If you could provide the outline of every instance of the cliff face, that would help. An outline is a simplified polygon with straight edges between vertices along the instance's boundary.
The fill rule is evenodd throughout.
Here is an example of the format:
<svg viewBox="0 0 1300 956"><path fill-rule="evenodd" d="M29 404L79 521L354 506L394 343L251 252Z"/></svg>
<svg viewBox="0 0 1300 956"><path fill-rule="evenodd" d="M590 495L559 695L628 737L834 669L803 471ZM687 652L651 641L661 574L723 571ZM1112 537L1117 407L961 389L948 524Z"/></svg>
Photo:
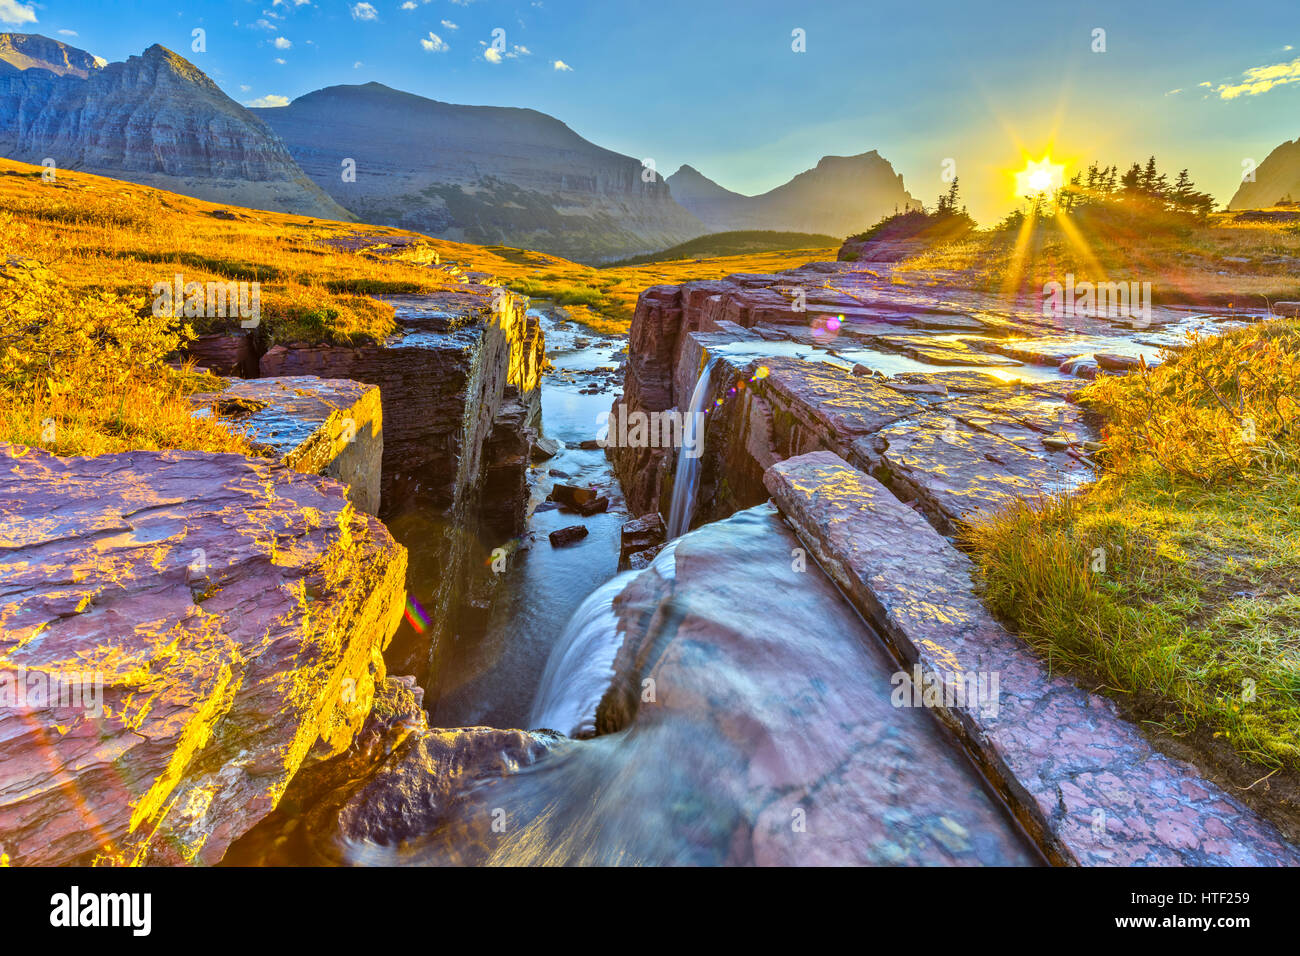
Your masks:
<svg viewBox="0 0 1300 956"><path fill-rule="evenodd" d="M384 433L380 513L397 538L412 550L410 591L428 619L418 627L404 623L388 657L395 672L413 675L425 686L442 641L468 623L476 607L482 608L489 554L522 530L528 453L540 410L539 382L545 346L539 325L518 298L481 286L468 286L462 291L393 298L401 333L385 344L354 347L276 345L259 359L262 377L312 375L328 379L348 379L380 387Z"/></svg>
<svg viewBox="0 0 1300 956"><path fill-rule="evenodd" d="M1300 201L1300 139L1289 142L1285 142L1275 148L1255 170L1254 182L1242 182L1227 206L1230 210L1270 208L1281 201Z"/></svg>
<svg viewBox="0 0 1300 956"><path fill-rule="evenodd" d="M352 217L315 186L295 163L286 148L265 124L227 96L197 66L157 44L123 63L103 64L89 54L46 38L4 33L0 42L0 155L37 165L49 157L60 167L110 175L212 201L346 220Z"/></svg>
<svg viewBox="0 0 1300 956"><path fill-rule="evenodd" d="M891 164L874 151L848 157L824 156L815 168L799 174L785 184L757 196L745 196L725 189L690 166L684 166L666 180L678 202L714 232L736 230L780 230L845 235L863 231L883 217L916 201L904 188L902 176L895 173Z"/></svg>
<svg viewBox="0 0 1300 956"><path fill-rule="evenodd" d="M287 144L296 162L335 200L366 221L412 229L445 239L537 249L584 262L616 258L664 249L707 231L702 224L675 202L662 178L643 182L641 161L592 145L553 117L527 109L464 106L438 102L371 83L360 86L335 86L307 94L286 107L254 110ZM355 160L355 182L343 181L343 161Z"/></svg>
<svg viewBox="0 0 1300 956"><path fill-rule="evenodd" d="M377 519L354 510L342 485L260 460L192 452L137 452L64 460L36 450L4 445L0 450L0 719L0 835L10 862L19 865L110 863L215 863L232 841L272 810L291 777L308 756L323 757L347 749L370 710L375 684L385 678L382 654L401 615L407 555Z"/></svg>

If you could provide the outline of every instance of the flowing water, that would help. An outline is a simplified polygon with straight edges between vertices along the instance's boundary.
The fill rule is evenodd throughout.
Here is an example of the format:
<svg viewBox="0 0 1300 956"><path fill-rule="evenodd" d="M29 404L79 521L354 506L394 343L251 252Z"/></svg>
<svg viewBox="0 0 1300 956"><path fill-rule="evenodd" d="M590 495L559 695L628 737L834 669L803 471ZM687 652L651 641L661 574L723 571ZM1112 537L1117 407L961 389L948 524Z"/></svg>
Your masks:
<svg viewBox="0 0 1300 956"><path fill-rule="evenodd" d="M718 356L710 356L694 387L683 425L683 446L678 452L669 519L667 523L667 536L670 541L688 531L695 511L701 469L704 435L703 414L711 398L711 378ZM698 453L693 455L685 453L688 448Z"/></svg>
<svg viewBox="0 0 1300 956"><path fill-rule="evenodd" d="M530 703L556 640L581 602L609 579L618 563L620 528L628 518L621 493L603 449L580 449L580 441L597 438L600 416L610 410L613 387L583 394L603 381L597 370L614 368L624 339L603 339L567 321L564 313L548 306L532 310L543 326L548 357L555 367L542 378L542 422L544 435L562 441L566 447L552 459L533 466L532 510L527 534L498 587L486 633L473 639L453 640L443 657L437 696L426 700L432 726L449 727L481 725L508 728L528 726ZM592 487L610 498L609 511L586 518L560 510L544 500L555 482ZM588 528L588 536L575 544L552 548L546 536L555 529L580 524Z"/></svg>
<svg viewBox="0 0 1300 956"><path fill-rule="evenodd" d="M614 602L605 591L587 602L555 651L534 710L552 723L584 720L595 691L613 680L614 694L634 703L635 714L621 730L589 740L561 741L540 761L468 787L451 798L437 828L395 846L335 838L347 862L408 865L485 864L957 864L1033 865L1042 860L933 716L921 708L899 708L890 698L900 668L816 565L800 570L789 558L798 541L768 504L691 532L666 551Z"/></svg>

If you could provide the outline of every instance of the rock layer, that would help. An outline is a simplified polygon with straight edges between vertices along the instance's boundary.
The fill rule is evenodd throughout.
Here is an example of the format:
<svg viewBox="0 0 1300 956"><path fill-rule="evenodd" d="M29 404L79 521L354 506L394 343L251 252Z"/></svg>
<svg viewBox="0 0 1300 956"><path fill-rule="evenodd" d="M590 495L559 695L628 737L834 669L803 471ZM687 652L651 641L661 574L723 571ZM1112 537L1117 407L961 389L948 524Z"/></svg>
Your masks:
<svg viewBox="0 0 1300 956"><path fill-rule="evenodd" d="M425 621L420 628L403 625L388 657L394 672L414 674L425 687L440 646L458 627L464 610L483 605L490 553L523 530L528 450L539 418L539 379L545 350L540 325L521 300L504 291L468 284L462 289L421 296L392 297L400 331L385 343L354 346L280 344L260 357L262 377L310 375L326 379L347 379L380 387L384 431L380 513L397 538L411 550L411 593Z"/></svg>
<svg viewBox="0 0 1300 956"><path fill-rule="evenodd" d="M91 701L32 697L0 711L0 838L12 863L216 863L229 843L269 812L309 752L334 753L348 747L369 711L375 682L385 675L382 655L401 613L407 557L378 520L355 510L338 482L299 474L278 463L193 452L138 452L62 460L36 450L2 445L0 462L0 674L24 674L29 684L92 675L81 686L103 688Z"/></svg>
<svg viewBox="0 0 1300 956"><path fill-rule="evenodd" d="M230 382L221 393L196 393L190 400L243 430L253 442L276 453L292 470L336 479L344 484L354 507L370 514L378 514L383 437L380 389L352 381L299 377Z"/></svg>
<svg viewBox="0 0 1300 956"><path fill-rule="evenodd" d="M825 571L907 662L932 675L941 694L929 707L957 731L986 772L1005 792L1029 831L1057 862L1086 865L1297 865L1300 856L1273 827L1183 763L1155 751L1134 726L1120 718L1113 703L1052 675L1023 643L996 623L971 591L971 562L880 484L829 452L815 452L774 465L765 479L775 501ZM969 676L984 677L983 688L998 688L991 699L971 699Z"/></svg>

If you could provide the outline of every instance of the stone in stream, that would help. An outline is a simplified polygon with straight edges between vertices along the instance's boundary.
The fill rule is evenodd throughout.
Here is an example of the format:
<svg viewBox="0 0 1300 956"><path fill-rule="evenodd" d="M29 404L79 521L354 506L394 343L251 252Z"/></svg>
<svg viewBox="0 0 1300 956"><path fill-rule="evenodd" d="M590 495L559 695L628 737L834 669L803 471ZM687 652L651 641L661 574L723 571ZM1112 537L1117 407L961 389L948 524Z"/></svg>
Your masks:
<svg viewBox="0 0 1300 956"><path fill-rule="evenodd" d="M420 690L411 677L389 678L376 688L375 703L353 745L342 754L306 767L292 780L276 810L232 846L224 862L235 866L364 864L383 861L382 856L406 840L417 838L463 818L457 806L471 793L534 763L565 739L549 731L500 730L491 728L430 729ZM487 852L483 830L458 823L448 861L466 865L483 862Z"/></svg>
<svg viewBox="0 0 1300 956"><path fill-rule="evenodd" d="M578 510L595 500L598 496L594 489L580 486L556 483L552 488L548 497L561 505L574 510Z"/></svg>
<svg viewBox="0 0 1300 956"><path fill-rule="evenodd" d="M610 503L608 497L604 496L600 496L574 506L578 512L585 517L589 517L607 511Z"/></svg>
<svg viewBox="0 0 1300 956"><path fill-rule="evenodd" d="M531 460L535 463L544 461L554 457L562 447L562 443L555 439L543 436L539 436L532 444L530 452Z"/></svg>
<svg viewBox="0 0 1300 956"><path fill-rule="evenodd" d="M139 451L93 457L58 458L38 450L0 444L0 674L59 675L65 683L86 675L91 706L69 706L65 696L0 707L0 835L14 865L216 863L230 843L273 809L286 784L309 755L337 753L350 745L370 709L374 685L385 673L382 655L401 619L407 556L377 519L354 508L339 482L297 473L283 464L229 454Z"/></svg>
<svg viewBox="0 0 1300 956"><path fill-rule="evenodd" d="M558 547L570 544L583 539L589 534L588 529L582 525L574 525L555 530L549 533L548 537L552 547Z"/></svg>
<svg viewBox="0 0 1300 956"><path fill-rule="evenodd" d="M944 694L931 710L958 733L1055 862L1084 865L1300 865L1300 852L1286 844L1276 829L1187 765L1156 751L1137 728L1120 717L1114 703L1053 674L1031 649L992 619L972 590L972 562L878 482L831 453L822 451L780 462L765 477L773 499L811 553L861 613ZM998 677L998 692L989 700L972 700L969 677ZM1105 829L1097 832L1098 811Z"/></svg>
<svg viewBox="0 0 1300 956"><path fill-rule="evenodd" d="M621 530L620 551L618 570L628 570L631 566L631 559L638 554L648 551L656 553L666 540L666 527L662 516L657 512L651 512L624 523Z"/></svg>
<svg viewBox="0 0 1300 956"><path fill-rule="evenodd" d="M1106 371L1119 372L1126 372L1139 369L1142 361L1136 356L1131 356L1112 353L1094 353L1094 358L1099 368Z"/></svg>

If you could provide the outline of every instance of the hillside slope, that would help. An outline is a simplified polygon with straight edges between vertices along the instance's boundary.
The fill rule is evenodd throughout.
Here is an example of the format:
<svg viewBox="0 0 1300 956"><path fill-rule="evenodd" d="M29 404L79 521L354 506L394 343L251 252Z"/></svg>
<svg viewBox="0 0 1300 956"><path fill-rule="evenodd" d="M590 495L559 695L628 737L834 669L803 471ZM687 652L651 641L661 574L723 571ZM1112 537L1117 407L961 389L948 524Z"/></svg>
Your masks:
<svg viewBox="0 0 1300 956"><path fill-rule="evenodd" d="M661 177L645 182L640 161L591 144L554 117L530 109L453 105L369 83L329 87L303 96L284 107L254 110L286 143L295 160L320 187L364 221L397 226L456 241L531 248L591 263L665 248L708 231L676 202ZM343 165L348 158L356 161L355 181L344 181Z"/></svg>
<svg viewBox="0 0 1300 956"><path fill-rule="evenodd" d="M177 54L157 44L122 63L107 64L85 52L40 35L0 34L0 156L37 165L50 158L60 169L82 170L124 179L212 201L334 219L352 218L304 175L275 134L260 120L224 94L204 72Z"/></svg>

